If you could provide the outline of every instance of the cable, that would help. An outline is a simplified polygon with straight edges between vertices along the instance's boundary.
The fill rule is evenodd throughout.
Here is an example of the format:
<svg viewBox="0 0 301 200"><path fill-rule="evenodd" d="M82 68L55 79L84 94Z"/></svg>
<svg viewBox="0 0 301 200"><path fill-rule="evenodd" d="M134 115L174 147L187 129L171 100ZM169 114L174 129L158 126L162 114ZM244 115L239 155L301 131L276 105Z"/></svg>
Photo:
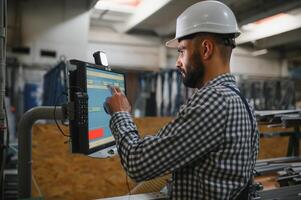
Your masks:
<svg viewBox="0 0 301 200"><path fill-rule="evenodd" d="M53 116L54 116L54 120L58 129L59 129L62 135L66 137L70 137L70 135L66 135L61 128L58 123L56 117L56 109L57 105L56 105L58 100L61 96L66 95L66 93L62 93L56 100L55 102Z"/></svg>
<svg viewBox="0 0 301 200"><path fill-rule="evenodd" d="M128 180L128 177L125 171L126 181L126 183L129 194L129 198L128 199L132 198L131 197L131 192Z"/></svg>
<svg viewBox="0 0 301 200"><path fill-rule="evenodd" d="M42 196L43 198L43 195L40 189L40 187L39 187L33 174L32 173L32 178L34 185L36 188L41 198Z"/></svg>
<svg viewBox="0 0 301 200"><path fill-rule="evenodd" d="M83 92L83 89L81 87L77 86L71 86L66 88L67 90L67 91L71 89L72 88L80 89L78 90L81 92ZM70 124L65 124L63 120L61 120L61 124L64 126L68 127L69 125ZM65 92L66 96L68 96L67 92Z"/></svg>
<svg viewBox="0 0 301 200"><path fill-rule="evenodd" d="M55 101L53 116L54 116L54 120L58 129L59 129L62 135L66 137L71 137L70 135L66 135L61 128L58 123L56 117L56 113L57 101L64 95L68 96L69 95L65 92L63 92ZM75 88L80 90L82 93L83 89L77 86L71 86L66 89L69 90L72 88ZM62 124L65 126L68 126L63 123Z"/></svg>
<svg viewBox="0 0 301 200"><path fill-rule="evenodd" d="M69 127L69 124L64 122L64 119L61 119L61 125L66 126L64 127Z"/></svg>
<svg viewBox="0 0 301 200"><path fill-rule="evenodd" d="M71 86L66 88L67 90L71 90L69 89L74 88L79 89L79 91L83 92L83 89L81 87L77 86ZM65 124L63 120L61 120L61 124L64 126L68 127L69 125L70 124ZM68 96L67 92L62 92L67 96Z"/></svg>
<svg viewBox="0 0 301 200"><path fill-rule="evenodd" d="M128 177L125 171L126 186L127 185L128 192L129 196L128 194L128 199L131 199L131 194L132 196L130 186L129 184ZM107 159L105 158L100 158L89 156L88 155L89 158L96 159Z"/></svg>

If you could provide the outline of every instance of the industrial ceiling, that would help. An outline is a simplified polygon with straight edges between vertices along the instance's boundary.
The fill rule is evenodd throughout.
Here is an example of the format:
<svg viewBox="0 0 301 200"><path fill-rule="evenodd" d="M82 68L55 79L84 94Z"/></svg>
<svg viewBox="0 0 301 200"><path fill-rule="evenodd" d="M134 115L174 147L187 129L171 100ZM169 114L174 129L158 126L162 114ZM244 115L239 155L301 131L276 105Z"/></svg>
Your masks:
<svg viewBox="0 0 301 200"><path fill-rule="evenodd" d="M266 49L279 52L291 59L300 59L301 51L301 0L260 0L256 1L252 0L221 0L232 9L236 16L239 24L241 28L242 34L237 40L238 45L250 46L255 49ZM199 0L108 0L101 0L99 1L94 1L94 6L91 16L91 26L103 26L108 27L118 32L136 33L140 33L158 36L164 38L173 37L175 32L176 18L183 10ZM120 9L116 9L116 7L102 6L108 2L115 3L121 5ZM251 26L254 30L250 30Z"/></svg>
<svg viewBox="0 0 301 200"><path fill-rule="evenodd" d="M229 6L236 15L242 34L237 40L237 45L248 47L257 50L267 49L270 52L275 52L287 59L292 60L301 60L301 0L220 0ZM173 37L175 33L176 25L176 17L188 7L200 0L64 0L64 2L86 2L82 5L86 5L85 9L91 9L90 24L90 28L103 28L110 29L119 33L138 34L143 34L150 35L161 38L163 41ZM30 2L43 3L43 0L10 0L9 3L18 5L22 3L26 4ZM18 13L18 6L13 12ZM72 9L67 7L65 9Z"/></svg>

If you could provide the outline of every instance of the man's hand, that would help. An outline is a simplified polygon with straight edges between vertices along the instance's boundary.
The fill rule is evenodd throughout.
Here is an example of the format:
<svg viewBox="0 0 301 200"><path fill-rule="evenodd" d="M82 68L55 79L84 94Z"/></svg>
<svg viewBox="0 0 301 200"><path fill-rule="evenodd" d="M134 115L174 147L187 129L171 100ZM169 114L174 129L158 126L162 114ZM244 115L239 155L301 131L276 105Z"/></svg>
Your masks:
<svg viewBox="0 0 301 200"><path fill-rule="evenodd" d="M121 91L118 87L109 86L107 87L111 90L112 96L107 98L105 103L107 111L110 115L112 115L116 112L124 111L129 112L131 112L131 107L128 101L128 100L125 95L123 95Z"/></svg>

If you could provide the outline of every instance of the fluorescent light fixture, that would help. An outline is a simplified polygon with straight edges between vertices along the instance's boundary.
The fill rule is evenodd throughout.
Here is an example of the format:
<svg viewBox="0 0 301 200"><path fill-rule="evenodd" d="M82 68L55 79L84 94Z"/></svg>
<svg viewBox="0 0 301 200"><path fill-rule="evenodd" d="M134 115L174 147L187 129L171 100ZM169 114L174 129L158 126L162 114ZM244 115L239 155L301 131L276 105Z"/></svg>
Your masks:
<svg viewBox="0 0 301 200"><path fill-rule="evenodd" d="M94 8L98 10L107 10L119 12L126 13L133 13L136 6L136 4L132 4L126 1L124 2L115 0L100 0L95 4Z"/></svg>
<svg viewBox="0 0 301 200"><path fill-rule="evenodd" d="M247 31L254 31L262 29L271 31L270 29L274 30L275 29L279 29L279 27L285 26L289 26L289 24L294 23L295 19L294 20L294 16L284 13L281 13L274 15L248 24L241 26L242 30Z"/></svg>
<svg viewBox="0 0 301 200"><path fill-rule="evenodd" d="M266 49L260 49L262 50L258 50L251 53L253 57L254 56L258 56L263 55L268 53L268 50Z"/></svg>
<svg viewBox="0 0 301 200"><path fill-rule="evenodd" d="M249 23L247 24L242 26L241 29L244 31L249 31L247 32L252 31L256 28L256 27L255 23Z"/></svg>
<svg viewBox="0 0 301 200"><path fill-rule="evenodd" d="M238 45L241 44L252 41L255 41L262 38L268 37L279 34L285 32L300 28L301 26L301 12L297 12L293 13L291 12L287 12L289 13L281 13L256 21L255 22L244 25L241 28L242 32L241 36L237 38L236 42Z"/></svg>

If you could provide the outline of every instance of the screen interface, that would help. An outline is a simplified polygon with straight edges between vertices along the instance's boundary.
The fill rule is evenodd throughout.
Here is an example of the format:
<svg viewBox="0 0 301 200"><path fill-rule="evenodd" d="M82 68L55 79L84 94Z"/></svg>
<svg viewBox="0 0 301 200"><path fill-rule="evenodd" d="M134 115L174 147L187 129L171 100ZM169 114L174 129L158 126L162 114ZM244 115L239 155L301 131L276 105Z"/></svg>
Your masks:
<svg viewBox="0 0 301 200"><path fill-rule="evenodd" d="M109 126L110 115L105 112L103 107L103 103L104 103L107 97L111 96L111 93L107 86L110 85L119 87L124 94L125 90L125 84L124 75L117 73L89 67L86 68L87 76L87 82L88 104L88 119L89 149L97 147L114 141L114 139L111 133Z"/></svg>

